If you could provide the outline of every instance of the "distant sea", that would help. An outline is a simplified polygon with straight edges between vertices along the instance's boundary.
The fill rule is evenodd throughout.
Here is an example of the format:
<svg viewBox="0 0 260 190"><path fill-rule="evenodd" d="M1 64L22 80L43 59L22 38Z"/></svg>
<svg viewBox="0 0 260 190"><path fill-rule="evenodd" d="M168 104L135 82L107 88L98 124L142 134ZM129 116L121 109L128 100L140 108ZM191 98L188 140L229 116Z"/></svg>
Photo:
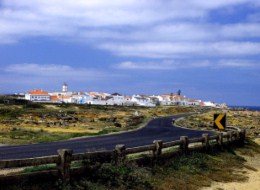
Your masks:
<svg viewBox="0 0 260 190"><path fill-rule="evenodd" d="M260 111L260 106L228 106L231 108L241 108L252 111Z"/></svg>

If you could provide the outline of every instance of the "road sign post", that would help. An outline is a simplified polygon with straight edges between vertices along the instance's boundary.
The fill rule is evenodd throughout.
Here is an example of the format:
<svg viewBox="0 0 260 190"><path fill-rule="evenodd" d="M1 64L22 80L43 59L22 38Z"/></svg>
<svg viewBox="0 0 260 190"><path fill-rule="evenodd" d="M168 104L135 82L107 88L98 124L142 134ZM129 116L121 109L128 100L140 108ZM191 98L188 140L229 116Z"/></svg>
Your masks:
<svg viewBox="0 0 260 190"><path fill-rule="evenodd" d="M225 130L226 126L226 114L214 114L214 128L220 130Z"/></svg>

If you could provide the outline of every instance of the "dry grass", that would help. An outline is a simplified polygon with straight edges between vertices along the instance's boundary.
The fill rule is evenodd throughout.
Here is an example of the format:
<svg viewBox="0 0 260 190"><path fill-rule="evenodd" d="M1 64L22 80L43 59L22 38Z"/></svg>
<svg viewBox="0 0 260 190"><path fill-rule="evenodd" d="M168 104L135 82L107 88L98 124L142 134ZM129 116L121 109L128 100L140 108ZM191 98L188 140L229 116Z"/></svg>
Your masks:
<svg viewBox="0 0 260 190"><path fill-rule="evenodd" d="M213 115L217 113L226 113L227 115L227 126L234 126L247 129L247 135L250 137L260 137L260 112L258 111L242 111L228 110L224 110L218 111L220 110L215 110L207 113L196 115L195 115L189 117L178 121L177 124L188 128L199 129L213 129Z"/></svg>

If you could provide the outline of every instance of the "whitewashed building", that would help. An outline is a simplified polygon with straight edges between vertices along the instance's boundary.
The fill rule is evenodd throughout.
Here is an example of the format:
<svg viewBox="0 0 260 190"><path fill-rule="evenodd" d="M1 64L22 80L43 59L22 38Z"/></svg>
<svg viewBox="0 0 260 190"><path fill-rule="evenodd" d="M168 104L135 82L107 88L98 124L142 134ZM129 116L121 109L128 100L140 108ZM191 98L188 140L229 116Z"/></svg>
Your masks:
<svg viewBox="0 0 260 190"><path fill-rule="evenodd" d="M216 104L212 102L208 101L205 101L204 104L204 106L212 107L216 107Z"/></svg>
<svg viewBox="0 0 260 190"><path fill-rule="evenodd" d="M112 94L108 97L107 98L106 103L107 101L107 105L125 105L126 101L124 96L118 93L114 93Z"/></svg>
<svg viewBox="0 0 260 190"><path fill-rule="evenodd" d="M191 105L198 106L200 105L200 102L196 100L191 99L187 99L187 105Z"/></svg>
<svg viewBox="0 0 260 190"><path fill-rule="evenodd" d="M72 96L72 102L78 104L93 104L93 101L91 96L87 93L81 92L79 92L73 95Z"/></svg>
<svg viewBox="0 0 260 190"><path fill-rule="evenodd" d="M42 90L33 90L31 91L26 93L25 95L25 99L30 101L39 102L46 102L50 101L50 97L49 93Z"/></svg>
<svg viewBox="0 0 260 190"><path fill-rule="evenodd" d="M131 100L134 104L135 103L140 106L146 106L151 107L155 106L155 104L151 102L150 98L146 96L137 95L133 95Z"/></svg>

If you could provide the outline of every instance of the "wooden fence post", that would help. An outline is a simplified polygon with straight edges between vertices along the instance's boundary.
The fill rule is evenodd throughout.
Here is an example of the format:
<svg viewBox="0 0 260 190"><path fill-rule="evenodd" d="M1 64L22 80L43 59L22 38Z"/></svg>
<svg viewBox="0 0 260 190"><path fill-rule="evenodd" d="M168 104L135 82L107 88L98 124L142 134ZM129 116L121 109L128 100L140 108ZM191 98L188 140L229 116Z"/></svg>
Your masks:
<svg viewBox="0 0 260 190"><path fill-rule="evenodd" d="M70 173L71 159L73 152L73 150L69 149L59 149L58 152L59 158L59 162L57 163L57 167L61 176L63 183L69 183L70 181Z"/></svg>
<svg viewBox="0 0 260 190"><path fill-rule="evenodd" d="M239 141L240 140L239 131L236 131L236 141Z"/></svg>
<svg viewBox="0 0 260 190"><path fill-rule="evenodd" d="M162 151L163 141L161 140L154 140L153 142L155 146L155 149L153 151L153 157L156 158L160 155L161 155Z"/></svg>
<svg viewBox="0 0 260 190"><path fill-rule="evenodd" d="M204 146L205 150L209 150L210 145L209 144L209 134L205 133L206 134L202 134L202 136L204 139L202 143L203 143L203 148Z"/></svg>
<svg viewBox="0 0 260 190"><path fill-rule="evenodd" d="M180 138L181 142L180 147L181 152L186 154L187 152L188 154L188 147L189 141L188 136L181 136Z"/></svg>
<svg viewBox="0 0 260 190"><path fill-rule="evenodd" d="M239 141L241 145L243 145L245 141L246 137L246 131L247 130L243 129L239 132Z"/></svg>
<svg viewBox="0 0 260 190"><path fill-rule="evenodd" d="M230 144L232 139L231 140L232 134L231 130L230 132L229 130L227 133L227 143Z"/></svg>
<svg viewBox="0 0 260 190"><path fill-rule="evenodd" d="M231 139L232 143L234 143L236 139L236 131L231 131Z"/></svg>
<svg viewBox="0 0 260 190"><path fill-rule="evenodd" d="M126 159L126 155L125 152L126 148L124 144L118 144L120 145L116 145L115 148L115 163L116 165L120 165L120 164L124 163L125 159Z"/></svg>
<svg viewBox="0 0 260 190"><path fill-rule="evenodd" d="M218 132L217 144L220 146L218 147L222 147L223 143L223 133L221 132L219 134Z"/></svg>

